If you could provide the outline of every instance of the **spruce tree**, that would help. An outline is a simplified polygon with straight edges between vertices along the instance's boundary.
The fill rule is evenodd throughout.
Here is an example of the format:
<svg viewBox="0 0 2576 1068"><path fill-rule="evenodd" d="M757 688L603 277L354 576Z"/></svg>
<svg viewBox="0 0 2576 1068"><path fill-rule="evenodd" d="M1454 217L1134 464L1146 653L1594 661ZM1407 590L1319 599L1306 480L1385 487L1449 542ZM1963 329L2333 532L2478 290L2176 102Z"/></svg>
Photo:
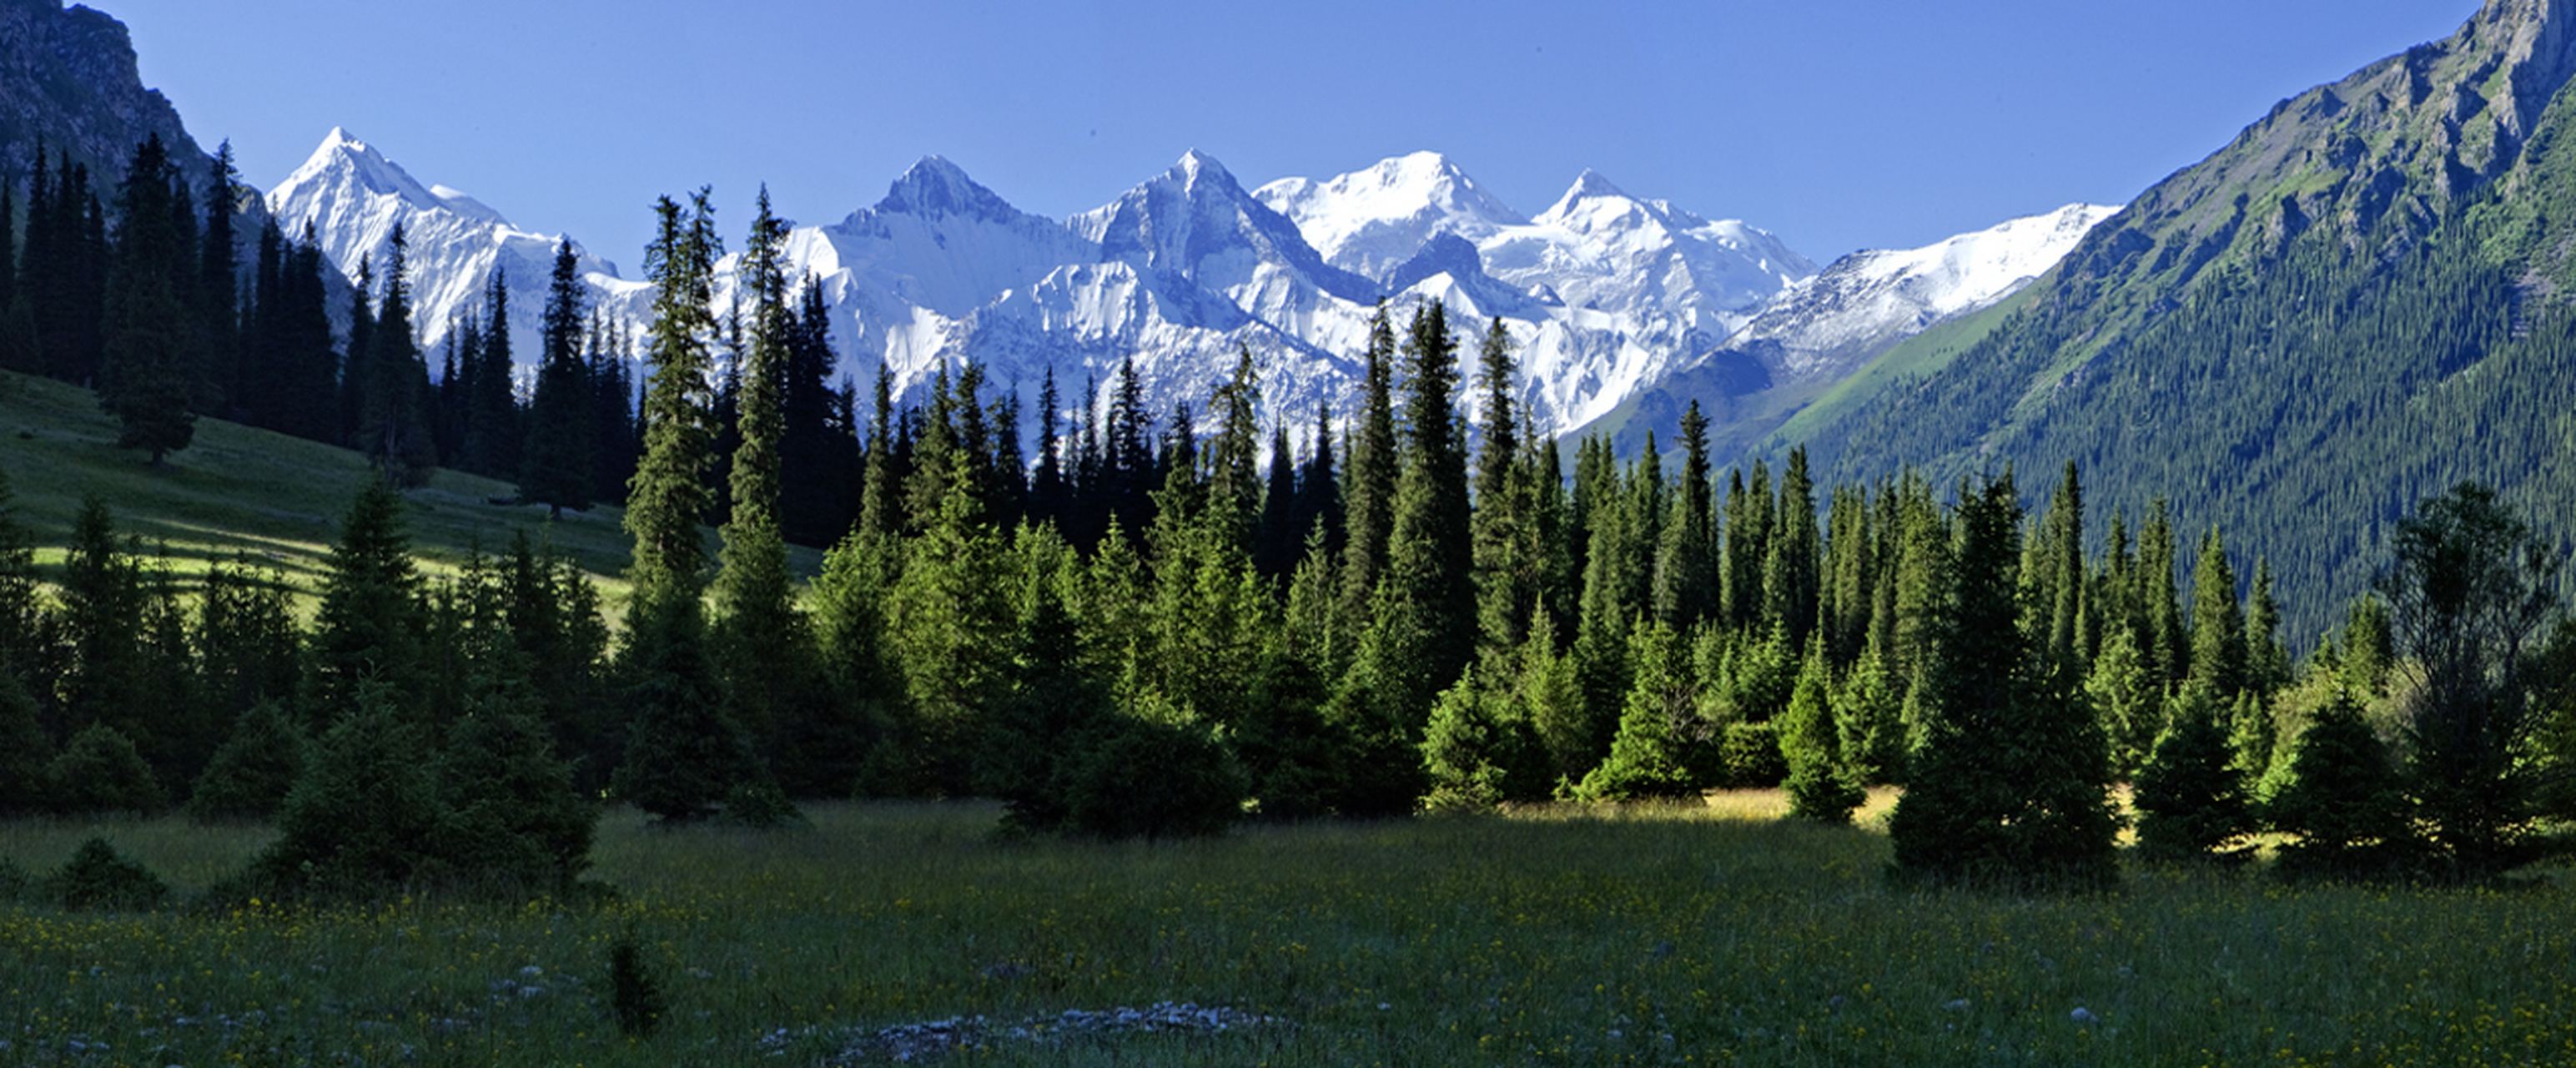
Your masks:
<svg viewBox="0 0 2576 1068"><path fill-rule="evenodd" d="M104 722L94 722L68 739L48 767L48 803L56 812L68 815L93 815L122 812L144 814L156 813L166 805L166 794L134 741L124 732Z"/></svg>
<svg viewBox="0 0 2576 1068"><path fill-rule="evenodd" d="M750 739L727 713L728 701L711 651L701 602L709 557L699 523L712 504L707 487L713 435L708 343L717 327L709 306L713 264L720 251L707 190L701 189L686 210L666 196L657 202L657 237L647 252L647 272L657 288L649 350L655 368L643 405L644 451L629 486L624 524L634 539L628 645L619 661L635 716L623 763L611 782L614 795L666 822L689 821L713 814L735 787L759 778Z"/></svg>
<svg viewBox="0 0 2576 1068"><path fill-rule="evenodd" d="M1475 461L1471 541L1479 630L1484 648L1491 657L1508 657L1517 649L1537 596L1525 529L1532 520L1533 495L1515 477L1521 467L1515 396L1519 383L1508 332L1498 316L1492 322L1479 349L1478 385L1483 395L1483 440Z"/></svg>
<svg viewBox="0 0 2576 1068"><path fill-rule="evenodd" d="M1849 824L1853 813L1868 797L1843 741L1832 702L1831 674L1820 637L1811 639L1780 728L1780 745L1790 770L1785 784L1794 816L1825 823Z"/></svg>
<svg viewBox="0 0 2576 1068"><path fill-rule="evenodd" d="M193 439L195 415L190 406L198 381L197 353L205 341L190 298L198 287L189 242L172 227L178 175L156 134L137 147L118 200L122 220L106 291L100 405L120 421L119 447L144 449L158 468L167 453L186 448Z"/></svg>
<svg viewBox="0 0 2576 1068"><path fill-rule="evenodd" d="M32 671L37 668L49 642L45 630L49 625L40 592L31 537L20 517L7 471L0 469L0 671Z"/></svg>
<svg viewBox="0 0 2576 1068"><path fill-rule="evenodd" d="M102 329L110 271L105 221L86 166L72 162L68 150L55 156L53 169L47 170L41 145L38 150L28 212L27 248L21 258L21 288L32 309L46 375L79 385L103 384L100 373ZM159 230L166 213L166 199L155 213L149 227Z"/></svg>
<svg viewBox="0 0 2576 1068"><path fill-rule="evenodd" d="M2394 873L2412 845L2408 803L2403 780L2386 746L2365 719L2351 692L2338 685L2299 737L2290 758L2288 782L2264 805L2263 820L2270 829L2298 837L2279 849L2280 871L2291 876L2357 876Z"/></svg>
<svg viewBox="0 0 2576 1068"><path fill-rule="evenodd" d="M439 798L428 729L413 719L382 683L370 682L358 687L313 751L277 815L278 837L253 860L244 891L268 897L366 899L444 884L455 875L442 856L450 817Z"/></svg>
<svg viewBox="0 0 2576 1068"><path fill-rule="evenodd" d="M190 288L197 298L196 317L203 329L204 353L200 375L221 407L215 409L239 421L248 404L243 376L244 357L239 304L240 269L234 227L242 191L229 140L225 140L214 155L208 175L204 225L200 234L196 284Z"/></svg>
<svg viewBox="0 0 2576 1068"><path fill-rule="evenodd" d="M391 235L384 293L368 330L363 351L352 341L352 361L362 373L357 414L357 446L375 468L396 485L408 488L425 485L440 460L430 431L428 371L416 344L411 320L406 237L398 224Z"/></svg>
<svg viewBox="0 0 2576 1068"><path fill-rule="evenodd" d="M1050 833L1064 829L1070 816L1069 778L1081 749L1098 737L1117 715L1108 687L1085 668L1079 623L1065 597L1066 577L1058 569L1076 567L1068 556L1052 567L1023 568L1007 681L972 760L976 791L1003 801L1005 826L1025 833Z"/></svg>
<svg viewBox="0 0 2576 1068"><path fill-rule="evenodd" d="M595 388L580 350L585 297L572 244L568 238L558 243L549 280L547 302L539 325L543 351L527 420L527 434L521 453L519 484L522 499L548 505L551 518L560 520L564 509L584 510L590 505L597 446Z"/></svg>
<svg viewBox="0 0 2576 1068"><path fill-rule="evenodd" d="M0 179L0 369L29 374L42 374L44 370L42 349L36 333L36 314L19 279L18 229L16 223L19 206L14 187Z"/></svg>
<svg viewBox="0 0 2576 1068"><path fill-rule="evenodd" d="M576 789L572 766L556 756L544 724L506 700L488 700L451 724L434 764L439 801L448 812L443 852L469 890L480 894L561 896L574 889L595 837L597 814L595 804Z"/></svg>
<svg viewBox="0 0 2576 1068"><path fill-rule="evenodd" d="M1441 694L1430 713L1420 748L1429 789L1420 806L1431 812L1468 812L1489 810L1514 797L1515 764L1524 763L1534 740L1529 737L1526 722L1511 713L1506 693L1481 684L1472 665L1457 683Z"/></svg>
<svg viewBox="0 0 2576 1068"><path fill-rule="evenodd" d="M1254 536L1254 563L1262 575L1282 582L1292 574L1302 549L1305 535L1297 511L1298 493L1297 470L1299 466L1286 423L1273 425L1269 448L1270 456L1261 494L1261 510Z"/></svg>
<svg viewBox="0 0 2576 1068"><path fill-rule="evenodd" d="M217 563L207 570L190 639L197 656L203 696L213 710L229 718L265 702L292 701L302 674L302 638L285 578L280 572L254 570L246 564Z"/></svg>
<svg viewBox="0 0 2576 1068"><path fill-rule="evenodd" d="M1685 455L1684 468L1672 495L1671 514L1663 528L1655 562L1654 605L1657 615L1670 625L1686 631L1719 610L1716 565L1717 535L1715 531L1706 421L1695 399L1682 415L1679 428Z"/></svg>
<svg viewBox="0 0 2576 1068"><path fill-rule="evenodd" d="M1815 628L1819 596L1822 552L1804 446L1793 449L1778 484L1778 501L1770 522L1771 534L1763 564L1766 617L1780 622L1792 649L1801 648Z"/></svg>
<svg viewBox="0 0 2576 1068"><path fill-rule="evenodd" d="M1837 665L1852 665L1872 644L1872 619L1875 609L1880 563L1879 542L1883 532L1872 526L1872 510L1861 487L1845 485L1833 489L1828 507L1827 537L1819 625L1827 637L1829 658Z"/></svg>
<svg viewBox="0 0 2576 1068"><path fill-rule="evenodd" d="M784 421L781 454L781 522L785 538L793 544L827 547L848 532L856 521L858 476L861 469L859 427L854 416L855 394L846 380L836 389L831 380L837 357L831 339L831 309L821 280L808 273L802 284L801 310L795 315L781 400Z"/></svg>
<svg viewBox="0 0 2576 1068"><path fill-rule="evenodd" d="M1573 792L1578 799L1596 802L1675 798L1689 795L1695 788L1686 747L1696 708L1697 679L1673 632L1659 621L1640 621L1632 632L1630 659L1635 671L1607 757L1587 774Z"/></svg>
<svg viewBox="0 0 2576 1068"><path fill-rule="evenodd" d="M115 534L113 517L106 505L93 497L86 499L75 518L72 543L67 550L59 584L58 635L68 663L54 679L66 729L101 724L113 726L129 744L160 754L162 740L153 736L155 725L169 722L173 707L184 708L184 680L159 675L150 637L154 593L149 573Z"/></svg>
<svg viewBox="0 0 2576 1068"><path fill-rule="evenodd" d="M308 693L314 704L314 724L325 729L354 704L362 687L372 683L384 688L383 700L390 704L419 701L426 681L424 646L427 620L421 580L412 558L402 496L383 478L367 478L341 525L341 534L329 557L310 645Z"/></svg>
<svg viewBox="0 0 2576 1068"><path fill-rule="evenodd" d="M2115 820L2107 796L2108 771L2104 743L2089 709L2048 685L2031 638L2020 625L2017 597L2021 508L2008 475L1962 486L1954 539L1932 623L1933 646L1922 669L1923 738L1908 769L1909 786L1889 822L1897 876L1913 881L1998 887L2100 888L2116 881Z"/></svg>
<svg viewBox="0 0 2576 1068"><path fill-rule="evenodd" d="M2235 583L2218 531L2214 527L2205 537L2195 576L2190 680L2206 688L2213 699L2230 707L2245 688L2246 678L2244 619Z"/></svg>
<svg viewBox="0 0 2576 1068"><path fill-rule="evenodd" d="M51 741L44 728L39 703L18 669L0 664L0 816L16 816L39 812L47 802L51 784L47 771L53 754Z"/></svg>
<svg viewBox="0 0 2576 1068"><path fill-rule="evenodd" d="M2134 803L2139 812L2137 831L2141 854L2165 860L2233 859L2241 854L2244 836L2255 829L2245 772L2234 763L2226 725L2229 705L2220 703L2208 685L2197 681L2187 687L2173 714L2173 724L2159 740L2137 777Z"/></svg>
<svg viewBox="0 0 2576 1068"><path fill-rule="evenodd" d="M2157 497L2139 537L2137 567L2134 574L2137 586L2130 599L2141 615L2133 627L2141 637L2140 650L2152 675L2161 685L2178 687L2192 676L2190 639L2183 625L2175 590L2177 556L2168 503Z"/></svg>
<svg viewBox="0 0 2576 1068"><path fill-rule="evenodd" d="M466 378L462 467L494 479L512 476L520 470L519 456L525 435L513 386L513 360L508 312L509 289L506 269L496 264L483 299L488 317L480 332L480 344L468 346L463 356L470 360L471 372Z"/></svg>
<svg viewBox="0 0 2576 1068"><path fill-rule="evenodd" d="M2152 677L2130 631L2124 628L2114 633L2104 644L2085 682L2084 691L2107 738L2114 777L2133 777L2145 763L2168 724L2162 683Z"/></svg>
<svg viewBox="0 0 2576 1068"><path fill-rule="evenodd" d="M203 823L262 820L275 816L304 770L309 756L309 738L279 702L264 701L243 712L194 784L185 806L190 819Z"/></svg>
<svg viewBox="0 0 2576 1068"><path fill-rule="evenodd" d="M1843 755L1861 784L1904 782L1908 742L1903 713L1905 684L1888 670L1883 656L1874 648L1866 649L1841 688L1833 693L1833 714L1839 729Z"/></svg>
<svg viewBox="0 0 2576 1068"><path fill-rule="evenodd" d="M271 358L276 361L277 389L273 409L276 429L309 440L329 442L341 441L337 397L341 358L332 349L332 328L327 309L328 299L323 273L326 262L310 225L284 256L275 296L276 307L269 337ZM263 315L268 309L268 297L263 294Z"/></svg>
<svg viewBox="0 0 2576 1068"><path fill-rule="evenodd" d="M1407 661L1391 681L1401 688L1386 697L1390 712L1416 731L1438 690L1454 679L1473 655L1475 599L1469 558L1458 549L1471 543L1465 453L1451 401L1458 380L1455 347L1441 303L1434 301L1417 312L1409 331L1405 415L1405 462L1396 486L1385 577L1375 603L1379 620L1398 612L1410 617L1401 632L1418 635L1419 645L1407 649L1390 640L1386 651Z"/></svg>
<svg viewBox="0 0 2576 1068"><path fill-rule="evenodd" d="M1358 425L1354 429L1342 495L1344 515L1344 552L1341 567L1343 613L1350 619L1365 619L1386 566L1399 467L1392 396L1396 345L1383 300L1371 322L1363 390L1363 407Z"/></svg>
<svg viewBox="0 0 2576 1068"><path fill-rule="evenodd" d="M788 226L771 214L765 186L740 269L741 282L753 298L752 326L737 404L739 443L732 456L731 515L722 532L721 566L715 585L717 643L734 701L733 713L773 765L787 757L791 726L822 716L823 685L803 615L797 611L780 520L781 462L784 434L783 390L796 323L788 306L781 256ZM829 790L828 784L797 783L797 792Z"/></svg>

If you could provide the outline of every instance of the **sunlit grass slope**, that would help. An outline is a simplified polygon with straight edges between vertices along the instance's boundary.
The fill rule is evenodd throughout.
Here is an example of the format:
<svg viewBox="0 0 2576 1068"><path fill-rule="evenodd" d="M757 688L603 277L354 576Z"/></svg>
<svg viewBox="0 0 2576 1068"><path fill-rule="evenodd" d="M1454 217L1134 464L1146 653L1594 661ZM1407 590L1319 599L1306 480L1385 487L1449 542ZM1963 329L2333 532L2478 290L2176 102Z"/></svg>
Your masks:
<svg viewBox="0 0 2576 1068"><path fill-rule="evenodd" d="M111 507L119 532L141 538L146 552L168 552L171 568L183 575L201 572L208 563L244 556L260 566L280 569L306 591L312 590L341 519L369 470L355 452L216 420L199 419L193 444L152 468L141 451L116 448L117 424L100 410L92 392L49 380L0 372L0 468L9 478L19 520L31 529L42 562L57 563L83 500L92 494ZM543 506L492 504L516 495L510 483L441 470L428 486L406 493L414 549L433 567L454 567L478 550L489 556L508 552L517 533L551 543L596 577L621 583L631 545L618 506L601 505L551 524ZM818 569L819 553L794 548L790 566L807 575Z"/></svg>

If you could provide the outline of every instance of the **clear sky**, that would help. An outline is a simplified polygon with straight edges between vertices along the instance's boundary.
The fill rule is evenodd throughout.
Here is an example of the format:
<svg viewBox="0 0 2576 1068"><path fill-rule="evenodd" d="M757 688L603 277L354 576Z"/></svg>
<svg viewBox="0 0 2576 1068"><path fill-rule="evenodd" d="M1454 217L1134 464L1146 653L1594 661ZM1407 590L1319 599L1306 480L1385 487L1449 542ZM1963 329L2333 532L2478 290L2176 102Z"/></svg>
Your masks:
<svg viewBox="0 0 2576 1068"><path fill-rule="evenodd" d="M1336 0L1038 3L985 0L452 0L415 4L313 0L88 0L131 27L145 84L165 91L201 142L233 141L245 179L265 189L286 177L335 124L374 144L420 180L465 190L528 230L568 233L635 275L655 196L713 185L722 229L737 242L762 181L785 217L819 224L873 203L913 159L942 154L1021 209L1057 217L1099 206L1198 147L1250 186L1290 174L1323 178L1413 150L1440 150L1516 211L1541 212L1588 166L1632 193L1768 229L1820 264L1854 249L1911 247L2076 201L2118 203L2218 148L2280 99L2454 30L2477 10L2476 0L1971 0L1757 0L1426 3Z"/></svg>

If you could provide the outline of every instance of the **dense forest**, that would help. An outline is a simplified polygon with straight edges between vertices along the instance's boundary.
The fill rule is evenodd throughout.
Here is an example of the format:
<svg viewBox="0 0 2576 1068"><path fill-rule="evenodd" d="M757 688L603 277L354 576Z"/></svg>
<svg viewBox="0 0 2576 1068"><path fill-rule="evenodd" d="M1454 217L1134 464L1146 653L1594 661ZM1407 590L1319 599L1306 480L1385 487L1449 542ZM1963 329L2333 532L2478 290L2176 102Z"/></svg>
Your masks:
<svg viewBox="0 0 2576 1068"><path fill-rule="evenodd" d="M1697 408L1685 414L1672 471L1654 447L1623 463L1597 438L1563 458L1513 407L1518 371L1502 324L1463 337L1439 303L1378 311L1360 410L1295 428L1258 426L1259 370L1247 351L1196 406L1145 412L1131 367L1067 407L1050 380L1029 450L1009 391L990 401L975 365L940 375L926 404L899 410L881 375L863 428L821 377L831 346L809 286L789 280L765 195L742 252L745 306L718 311L710 297L721 240L706 195L660 202L647 268L658 289L640 405L600 403L618 347L589 325L566 253L550 283L543 360L525 408L506 382L506 323L466 330L436 386L409 340L399 244L336 361L312 302L310 241L280 251L274 333L264 264L235 319L152 301L220 266L169 267L185 200L148 143L129 174L110 264L99 377L108 382L258 380L277 366L201 359L215 336L302 338L313 390L383 474L349 508L309 622L281 578L242 564L184 590L92 504L50 583L0 509L1 808L65 813L183 806L200 819L276 818L285 833L244 879L271 894L424 883L565 889L578 875L599 798L677 821L794 825L796 798L995 796L1016 830L1120 837L1209 833L1233 822L1685 797L1713 787L1785 785L1799 815L1845 821L1872 783L1908 786L1892 825L1900 870L1939 880L2101 883L2113 869L2111 783L2132 782L2142 849L2174 857L2229 856L2265 827L2289 832L2319 870L2493 872L2536 854L2541 817L2562 811L2576 640L2555 595L2559 557L2482 487L2465 483L2399 522L2379 585L2302 665L2286 652L2269 563L2232 556L2219 530L2180 532L2162 502L2089 532L2079 469L2069 462L2034 511L2009 467L1938 485L1917 474L1819 487L1804 454L1718 475ZM635 431L621 497L634 547L621 627L571 565L528 542L433 581L409 555L399 487L448 457L520 473L527 502L580 509L601 495L602 416ZM101 390L144 450L185 447L130 411L197 408L222 392ZM839 530L819 577L800 585L785 564L795 524ZM48 262L28 251L10 316L20 322ZM136 338L135 307L158 307L163 341ZM1461 395L1479 408L1483 443L1471 451ZM55 202L78 174L37 183Z"/></svg>

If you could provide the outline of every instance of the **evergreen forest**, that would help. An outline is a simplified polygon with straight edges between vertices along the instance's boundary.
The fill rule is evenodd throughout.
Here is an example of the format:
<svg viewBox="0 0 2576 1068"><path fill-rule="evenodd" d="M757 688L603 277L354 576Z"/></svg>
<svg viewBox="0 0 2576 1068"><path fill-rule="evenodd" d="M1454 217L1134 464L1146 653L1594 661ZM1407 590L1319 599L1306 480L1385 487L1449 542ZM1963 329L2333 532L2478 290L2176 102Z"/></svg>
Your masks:
<svg viewBox="0 0 2576 1068"><path fill-rule="evenodd" d="M2374 586L2303 662L2290 655L2271 563L2232 552L2221 530L2181 531L2162 500L2088 531L2082 471L2071 461L2037 494L2008 466L1937 484L1919 473L1819 486L1804 452L1720 474L1695 406L1672 444L1623 462L1598 438L1564 456L1514 411L1514 351L1501 323L1452 325L1443 304L1378 309L1361 407L1300 426L1258 426L1260 369L1245 351L1196 405L1145 411L1132 364L1071 402L1048 380L1035 437L972 363L941 372L926 403L899 408L881 374L862 426L851 389L824 385L831 344L811 285L788 278L765 194L742 249L747 306L717 310L710 280L724 246L705 193L656 204L655 317L633 336L585 315L568 244L556 259L533 388L510 382L507 322L466 323L435 381L410 337L401 246L360 294L344 354L331 353L313 245L268 234L238 303L223 298L222 211L198 227L179 178L147 142L120 187L113 241L78 169L40 171L7 319L13 364L89 382L151 462L185 447L194 412L338 439L368 454L380 476L349 506L309 617L285 578L247 561L180 584L92 501L56 574L40 572L23 529L0 525L1 809L65 814L181 808L198 820L274 819L281 831L236 891L344 896L403 886L552 894L576 889L601 798L665 822L796 827L799 800L990 796L1015 832L1111 838L1204 835L1240 822L1689 798L1716 787L1784 787L1797 816L1844 823L1876 784L1906 787L1890 822L1898 875L1937 883L2080 888L2114 881L2125 783L2141 855L2222 864L2274 832L2288 873L2481 879L2548 853L2576 731L2576 632L2556 595L2563 556L2482 484L2462 482L2396 522ZM526 540L434 580L411 558L401 488L448 463L518 476L523 502L570 510L623 499L632 593L613 607L561 556ZM95 352L30 319L67 262L104 265ZM784 547L822 532L832 546L811 583L790 576ZM622 353L632 343L650 368L631 407Z"/></svg>

